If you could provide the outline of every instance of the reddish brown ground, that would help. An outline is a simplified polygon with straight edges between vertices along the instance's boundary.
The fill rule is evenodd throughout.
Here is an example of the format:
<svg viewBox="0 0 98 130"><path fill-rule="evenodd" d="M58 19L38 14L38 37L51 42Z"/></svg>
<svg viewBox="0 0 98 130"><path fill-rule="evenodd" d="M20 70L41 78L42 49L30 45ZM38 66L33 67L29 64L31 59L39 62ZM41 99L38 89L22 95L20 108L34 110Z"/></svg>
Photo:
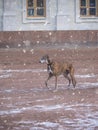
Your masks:
<svg viewBox="0 0 98 130"><path fill-rule="evenodd" d="M29 49L14 50L10 49L6 50L0 50L0 130L98 130L98 48L91 48L71 49L67 49L63 47L53 48L54 47L37 48ZM73 89L73 86L67 87L68 81L61 76L59 77L58 82L58 87L59 87L57 92L53 92L54 88L54 78L49 81L50 90L46 89L44 82L47 78L46 65L40 64L39 60L42 55L47 54L53 59L61 61L65 60L73 63L75 70L75 76L77 81L77 85L75 89Z"/></svg>

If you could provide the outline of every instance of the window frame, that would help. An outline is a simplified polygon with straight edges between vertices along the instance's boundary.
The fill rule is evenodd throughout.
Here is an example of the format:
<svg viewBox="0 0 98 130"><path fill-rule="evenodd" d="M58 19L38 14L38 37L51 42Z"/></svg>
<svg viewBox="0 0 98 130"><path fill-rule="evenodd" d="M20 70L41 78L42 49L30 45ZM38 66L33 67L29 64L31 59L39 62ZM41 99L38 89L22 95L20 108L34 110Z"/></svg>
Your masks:
<svg viewBox="0 0 98 130"><path fill-rule="evenodd" d="M28 0L26 0L26 12L27 18L45 18L46 16L46 0L43 0L44 4L44 6L42 7L38 7L37 4L37 0L34 0L34 6L32 7L28 7ZM37 11L35 10L38 8L43 8L44 10L44 15L40 16L42 15L37 15ZM30 15L32 16L28 15L28 9L33 9L34 7L34 15Z"/></svg>
<svg viewBox="0 0 98 130"><path fill-rule="evenodd" d="M96 23L98 23L98 16L88 16L84 17L86 16L81 16L80 13L80 0L75 0L75 22L78 23L93 23L91 22ZM98 5L96 6L98 7ZM98 9L98 8L97 8L97 9Z"/></svg>
<svg viewBox="0 0 98 130"><path fill-rule="evenodd" d="M90 0L86 0L86 5L85 6L81 6L81 0L80 1L80 10L84 8L86 9L86 15L81 15L81 10L80 13L80 17L98 17L98 0L95 0L96 5L93 7L90 6ZM90 15L90 8L92 8L96 9L96 14L94 15Z"/></svg>
<svg viewBox="0 0 98 130"><path fill-rule="evenodd" d="M46 6L48 5L49 5L49 0L44 0L46 1L46 5L45 4L46 8L45 6L46 10L46 14L45 15L47 16L43 17L27 17L27 13L26 0L22 0L22 4L23 8L22 13L22 21L25 25L29 23L30 24L31 24L33 23L34 25L37 24L35 25L40 24L47 25L45 24L49 25L51 21L50 12L49 6Z"/></svg>

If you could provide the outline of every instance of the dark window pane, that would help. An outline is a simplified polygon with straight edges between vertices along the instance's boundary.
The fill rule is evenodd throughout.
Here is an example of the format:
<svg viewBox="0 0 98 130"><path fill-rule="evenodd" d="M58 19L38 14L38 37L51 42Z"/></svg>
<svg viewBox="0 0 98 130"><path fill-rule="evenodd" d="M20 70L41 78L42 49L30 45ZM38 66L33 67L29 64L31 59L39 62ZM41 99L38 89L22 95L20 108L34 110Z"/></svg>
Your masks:
<svg viewBox="0 0 98 130"><path fill-rule="evenodd" d="M42 0L37 0L37 7L44 7L44 1Z"/></svg>
<svg viewBox="0 0 98 130"><path fill-rule="evenodd" d="M96 15L96 9L94 8L90 8L90 15Z"/></svg>
<svg viewBox="0 0 98 130"><path fill-rule="evenodd" d="M86 6L86 0L81 0L81 6Z"/></svg>
<svg viewBox="0 0 98 130"><path fill-rule="evenodd" d="M28 12L28 16L34 16L34 9L28 9L27 14Z"/></svg>
<svg viewBox="0 0 98 130"><path fill-rule="evenodd" d="M28 7L33 7L34 4L34 0L28 0Z"/></svg>
<svg viewBox="0 0 98 130"><path fill-rule="evenodd" d="M90 7L95 7L96 5L95 0L90 0Z"/></svg>
<svg viewBox="0 0 98 130"><path fill-rule="evenodd" d="M87 13L86 12L86 8L81 8L80 11L81 16L82 15L86 15Z"/></svg>
<svg viewBox="0 0 98 130"><path fill-rule="evenodd" d="M44 15L44 9L37 9L37 15L42 16Z"/></svg>

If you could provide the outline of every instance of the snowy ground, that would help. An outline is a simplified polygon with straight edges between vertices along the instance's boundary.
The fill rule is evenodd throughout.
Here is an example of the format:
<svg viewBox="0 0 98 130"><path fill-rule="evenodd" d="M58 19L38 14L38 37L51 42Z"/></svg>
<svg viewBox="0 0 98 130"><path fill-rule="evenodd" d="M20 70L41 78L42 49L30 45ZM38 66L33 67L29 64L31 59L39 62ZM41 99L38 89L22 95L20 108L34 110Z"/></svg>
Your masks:
<svg viewBox="0 0 98 130"><path fill-rule="evenodd" d="M0 130L98 130L98 48L80 49L74 49L56 48L58 49L50 48L46 48L42 49L34 48L36 49L22 50L13 50L9 49L5 50L0 50ZM77 85L75 89L71 86L69 87L67 86L68 82L63 76L60 76L58 80L58 87L59 87L57 92L53 92L54 88L54 78L49 81L50 91L45 87L44 82L48 76L47 74L46 65L39 64L40 57L45 54L49 54L52 59L55 59L60 61L65 60L72 62L75 68L75 76L77 81Z"/></svg>

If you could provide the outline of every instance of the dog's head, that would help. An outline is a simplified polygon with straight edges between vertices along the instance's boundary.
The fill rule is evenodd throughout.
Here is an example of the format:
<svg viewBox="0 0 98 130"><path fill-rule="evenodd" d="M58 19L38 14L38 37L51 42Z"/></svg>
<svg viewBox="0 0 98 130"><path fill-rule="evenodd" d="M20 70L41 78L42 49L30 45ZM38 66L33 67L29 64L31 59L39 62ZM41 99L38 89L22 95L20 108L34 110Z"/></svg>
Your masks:
<svg viewBox="0 0 98 130"><path fill-rule="evenodd" d="M48 63L49 56L48 55L44 55L40 60L39 62L42 63Z"/></svg>

